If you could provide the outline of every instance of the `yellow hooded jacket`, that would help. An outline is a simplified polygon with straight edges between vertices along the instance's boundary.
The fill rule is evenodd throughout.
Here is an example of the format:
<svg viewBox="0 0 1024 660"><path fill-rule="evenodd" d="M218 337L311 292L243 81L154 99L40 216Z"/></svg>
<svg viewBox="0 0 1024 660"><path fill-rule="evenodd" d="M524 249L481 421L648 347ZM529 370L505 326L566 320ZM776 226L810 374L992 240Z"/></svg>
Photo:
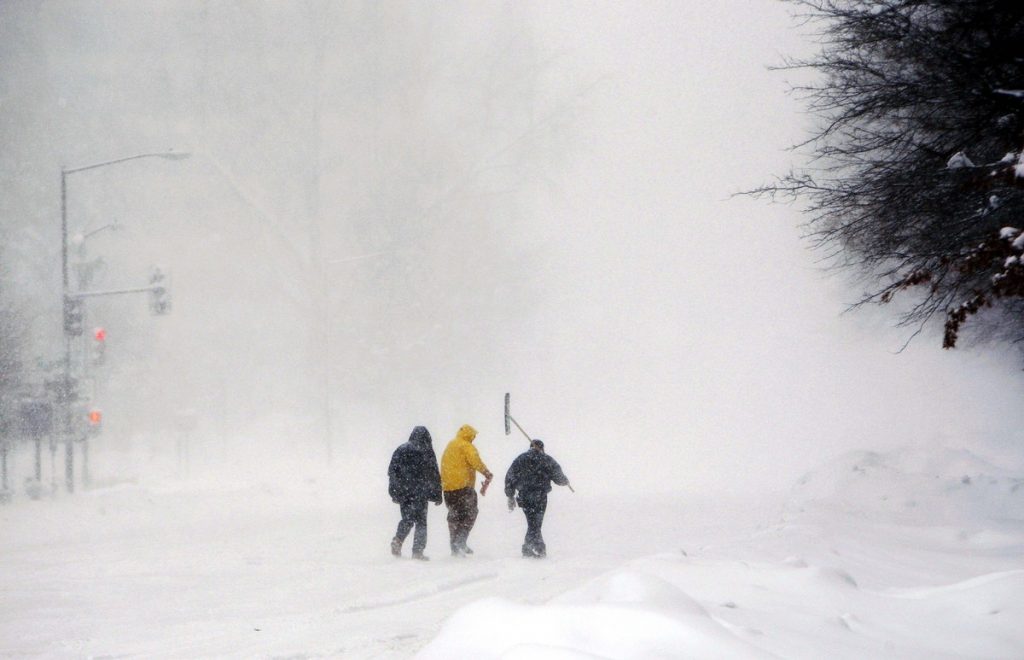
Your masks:
<svg viewBox="0 0 1024 660"><path fill-rule="evenodd" d="M451 491L475 486L475 473L478 471L485 475L490 473L488 469L481 459L477 450L472 443L478 433L471 425L463 425L458 431L455 438L449 442L443 453L440 467L442 487L443 491Z"/></svg>

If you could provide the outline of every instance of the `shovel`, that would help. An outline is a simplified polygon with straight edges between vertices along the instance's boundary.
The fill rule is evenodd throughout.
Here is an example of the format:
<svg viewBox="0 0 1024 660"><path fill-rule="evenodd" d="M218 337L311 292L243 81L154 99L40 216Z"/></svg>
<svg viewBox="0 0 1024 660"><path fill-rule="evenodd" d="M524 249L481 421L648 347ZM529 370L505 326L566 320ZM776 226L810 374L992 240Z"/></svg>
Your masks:
<svg viewBox="0 0 1024 660"><path fill-rule="evenodd" d="M518 428L529 441L533 442L531 437L510 414L510 393L506 393L504 400L504 423L506 436L510 435L511 431L510 422ZM575 491L568 482L567 485L571 492L575 493Z"/></svg>

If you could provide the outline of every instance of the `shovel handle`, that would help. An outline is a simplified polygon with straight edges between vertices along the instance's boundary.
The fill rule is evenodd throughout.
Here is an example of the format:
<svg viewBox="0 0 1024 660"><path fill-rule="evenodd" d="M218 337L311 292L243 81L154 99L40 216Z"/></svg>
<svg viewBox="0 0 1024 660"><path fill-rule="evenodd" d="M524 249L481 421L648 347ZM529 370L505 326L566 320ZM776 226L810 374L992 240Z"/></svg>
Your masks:
<svg viewBox="0 0 1024 660"><path fill-rule="evenodd" d="M526 432L511 415L507 415L508 419L515 425L517 429L519 429L527 439L528 441L532 441L532 439Z"/></svg>

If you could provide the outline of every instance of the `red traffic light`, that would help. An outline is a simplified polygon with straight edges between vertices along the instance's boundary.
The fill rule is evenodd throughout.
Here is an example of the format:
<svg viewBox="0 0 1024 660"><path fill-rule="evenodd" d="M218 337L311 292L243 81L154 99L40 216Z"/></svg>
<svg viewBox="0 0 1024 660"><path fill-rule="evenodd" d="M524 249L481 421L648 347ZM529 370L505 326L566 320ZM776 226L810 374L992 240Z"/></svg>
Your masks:
<svg viewBox="0 0 1024 660"><path fill-rule="evenodd" d="M104 328L96 328L94 331L94 339L100 342L104 342L106 338L106 332Z"/></svg>
<svg viewBox="0 0 1024 660"><path fill-rule="evenodd" d="M100 410L94 410L89 410L88 417L89 423L93 426L97 426L101 424L102 418L102 414Z"/></svg>

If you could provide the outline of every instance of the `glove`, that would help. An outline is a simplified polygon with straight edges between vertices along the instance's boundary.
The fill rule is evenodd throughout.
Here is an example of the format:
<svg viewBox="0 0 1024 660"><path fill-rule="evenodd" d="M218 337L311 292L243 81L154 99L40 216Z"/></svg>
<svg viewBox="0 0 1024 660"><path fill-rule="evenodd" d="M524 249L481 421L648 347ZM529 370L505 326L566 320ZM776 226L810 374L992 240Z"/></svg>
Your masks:
<svg viewBox="0 0 1024 660"><path fill-rule="evenodd" d="M510 496L509 498L508 496L508 508L510 512L514 510L516 505L514 497Z"/></svg>
<svg viewBox="0 0 1024 660"><path fill-rule="evenodd" d="M485 495L488 488L491 482L491 480L489 479L485 479L481 486L480 493L483 497Z"/></svg>

